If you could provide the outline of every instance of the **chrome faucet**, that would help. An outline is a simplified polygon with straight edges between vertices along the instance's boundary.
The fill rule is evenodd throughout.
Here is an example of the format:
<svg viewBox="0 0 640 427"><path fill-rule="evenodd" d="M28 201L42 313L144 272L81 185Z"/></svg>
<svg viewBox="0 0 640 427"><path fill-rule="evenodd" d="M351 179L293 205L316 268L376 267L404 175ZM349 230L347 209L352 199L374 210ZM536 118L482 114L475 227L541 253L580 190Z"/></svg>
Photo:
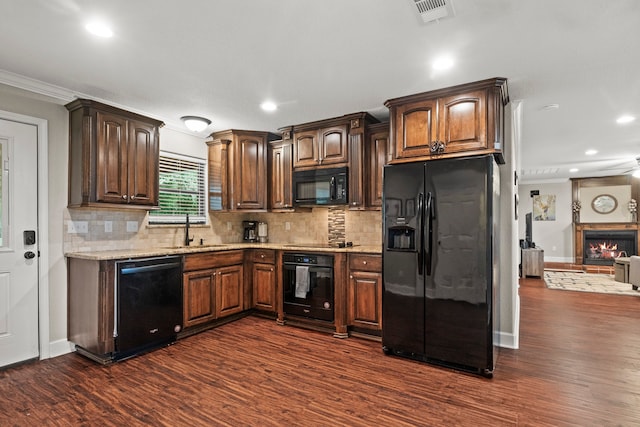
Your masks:
<svg viewBox="0 0 640 427"><path fill-rule="evenodd" d="M195 240L193 238L189 238L189 224L190 226L189 219L189 214L186 214L185 231L185 240L184 242L185 246L189 246L191 241Z"/></svg>

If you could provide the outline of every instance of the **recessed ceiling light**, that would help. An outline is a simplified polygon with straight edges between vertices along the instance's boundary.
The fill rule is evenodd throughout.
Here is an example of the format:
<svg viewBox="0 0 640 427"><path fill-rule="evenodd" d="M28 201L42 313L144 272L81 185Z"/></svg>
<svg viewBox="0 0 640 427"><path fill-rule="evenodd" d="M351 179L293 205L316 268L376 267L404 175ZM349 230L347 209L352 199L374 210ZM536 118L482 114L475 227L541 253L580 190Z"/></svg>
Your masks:
<svg viewBox="0 0 640 427"><path fill-rule="evenodd" d="M577 172L580 170L577 168L572 168L568 170L570 171L568 172L573 173Z"/></svg>
<svg viewBox="0 0 640 427"><path fill-rule="evenodd" d="M265 111L271 112L277 110L277 105L273 102L269 101L265 101L259 106Z"/></svg>
<svg viewBox="0 0 640 427"><path fill-rule="evenodd" d="M432 68L435 70L441 71L449 69L454 65L453 59L449 57L440 57L435 60L432 64Z"/></svg>
<svg viewBox="0 0 640 427"><path fill-rule="evenodd" d="M551 103L553 104L547 104L542 107L543 110L554 110L559 109L559 104L555 103Z"/></svg>
<svg viewBox="0 0 640 427"><path fill-rule="evenodd" d="M624 115L620 117L615 121L619 124L624 124L629 123L635 120L635 117L628 115Z"/></svg>
<svg viewBox="0 0 640 427"><path fill-rule="evenodd" d="M105 24L101 22L95 21L89 23L85 26L86 30L95 35L101 37L108 38L113 36L113 31Z"/></svg>
<svg viewBox="0 0 640 427"><path fill-rule="evenodd" d="M598 152L598 151L594 149L590 149L586 151L585 154L590 156L593 155L597 154Z"/></svg>

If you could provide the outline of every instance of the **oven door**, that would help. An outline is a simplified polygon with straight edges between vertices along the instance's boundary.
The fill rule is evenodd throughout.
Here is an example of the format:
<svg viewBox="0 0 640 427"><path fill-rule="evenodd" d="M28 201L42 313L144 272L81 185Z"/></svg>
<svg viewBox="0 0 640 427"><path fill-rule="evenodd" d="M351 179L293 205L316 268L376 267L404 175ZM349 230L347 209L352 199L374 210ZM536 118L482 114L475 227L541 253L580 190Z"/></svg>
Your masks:
<svg viewBox="0 0 640 427"><path fill-rule="evenodd" d="M289 314L333 322L334 320L334 299L333 270L331 267L309 266L309 282L308 291L303 299L300 296L300 291L296 297L296 266L301 264L284 264L283 271L283 286L284 302L283 306L285 314Z"/></svg>

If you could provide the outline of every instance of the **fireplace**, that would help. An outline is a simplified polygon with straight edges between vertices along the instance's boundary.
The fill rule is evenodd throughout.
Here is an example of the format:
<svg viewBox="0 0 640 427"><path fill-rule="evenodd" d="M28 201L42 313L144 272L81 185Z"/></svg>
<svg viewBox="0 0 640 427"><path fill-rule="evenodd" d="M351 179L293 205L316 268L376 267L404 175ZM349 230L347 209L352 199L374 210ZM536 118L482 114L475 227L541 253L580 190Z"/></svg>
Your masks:
<svg viewBox="0 0 640 427"><path fill-rule="evenodd" d="M637 230L583 230L583 249L584 257L583 264L598 265L613 265L614 259L621 256L629 256L637 254Z"/></svg>

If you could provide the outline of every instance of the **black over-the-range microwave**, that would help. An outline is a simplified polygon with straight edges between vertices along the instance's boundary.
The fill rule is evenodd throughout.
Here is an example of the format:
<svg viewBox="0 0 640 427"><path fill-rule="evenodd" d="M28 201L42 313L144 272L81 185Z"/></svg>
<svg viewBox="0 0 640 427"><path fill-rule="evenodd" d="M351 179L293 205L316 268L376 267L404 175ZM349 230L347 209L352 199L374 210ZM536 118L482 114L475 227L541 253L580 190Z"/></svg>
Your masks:
<svg viewBox="0 0 640 427"><path fill-rule="evenodd" d="M319 169L300 171L293 171L293 186L294 204L299 205L339 205L348 203L348 167L340 167L342 168Z"/></svg>

